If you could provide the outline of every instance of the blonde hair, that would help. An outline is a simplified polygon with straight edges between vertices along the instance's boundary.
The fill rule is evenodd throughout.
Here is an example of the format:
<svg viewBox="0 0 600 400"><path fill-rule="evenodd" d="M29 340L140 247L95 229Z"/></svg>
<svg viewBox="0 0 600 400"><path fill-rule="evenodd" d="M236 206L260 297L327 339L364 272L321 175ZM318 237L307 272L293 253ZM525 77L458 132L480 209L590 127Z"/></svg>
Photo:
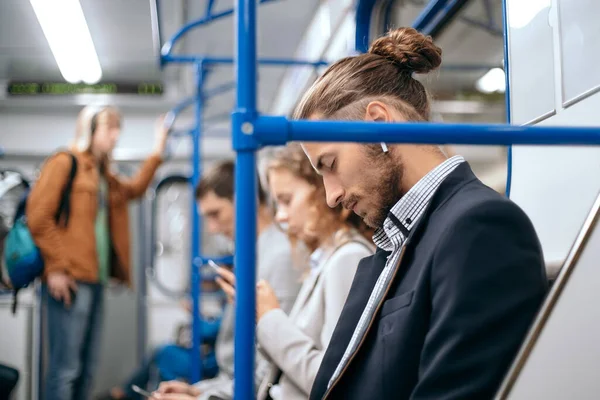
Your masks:
<svg viewBox="0 0 600 400"><path fill-rule="evenodd" d="M91 152L93 134L99 123L115 121L121 126L121 115L117 108L112 106L105 106L101 107L95 106L85 106L79 113L76 122L75 137L70 146L71 150L81 152ZM100 160L100 169L102 173L106 173L109 169L110 162L112 158L112 154L107 154L103 160Z"/></svg>
<svg viewBox="0 0 600 400"><path fill-rule="evenodd" d="M372 101L378 100L393 106L411 121L426 121L430 119L430 103L428 94L423 85L413 77L413 73L427 73L439 67L441 63L442 50L432 42L431 37L424 35L412 28L399 28L374 41L367 53L341 59L329 67L304 95L294 112L294 119L307 119L316 114L323 119L353 120L362 118L368 104Z"/></svg>
<svg viewBox="0 0 600 400"><path fill-rule="evenodd" d="M76 123L75 137L71 147L74 150L82 152L87 152L91 150L92 142L92 127L94 121L96 125L99 123L103 123L107 121L116 121L120 126L121 122L121 115L118 109L112 106L86 106L79 112Z"/></svg>
<svg viewBox="0 0 600 400"><path fill-rule="evenodd" d="M352 232L357 231L367 238L373 233L357 215L344 209L341 205L331 208L327 206L325 190L322 178L314 170L299 144L293 143L274 151L266 166L267 178L270 170L286 170L296 177L305 181L314 188L309 201L310 220L306 223L305 235L309 239L305 241L307 246L313 249L323 244L338 246L352 239ZM293 242L296 238L290 237Z"/></svg>

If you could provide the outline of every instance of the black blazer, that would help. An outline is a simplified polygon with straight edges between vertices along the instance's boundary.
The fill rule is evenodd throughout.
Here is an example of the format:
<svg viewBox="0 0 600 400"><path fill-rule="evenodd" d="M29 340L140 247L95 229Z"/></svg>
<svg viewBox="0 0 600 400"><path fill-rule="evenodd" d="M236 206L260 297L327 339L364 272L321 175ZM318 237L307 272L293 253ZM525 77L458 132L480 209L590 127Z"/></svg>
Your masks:
<svg viewBox="0 0 600 400"><path fill-rule="evenodd" d="M520 346L547 292L547 281L541 247L531 221L517 205L484 185L475 177L467 163L462 163L442 183L419 221L409 234L396 274L379 306L363 341L340 376L328 392L327 385L348 344L377 279L384 267L388 253L382 250L360 262L351 290L312 388L310 399L476 399L492 399Z"/></svg>

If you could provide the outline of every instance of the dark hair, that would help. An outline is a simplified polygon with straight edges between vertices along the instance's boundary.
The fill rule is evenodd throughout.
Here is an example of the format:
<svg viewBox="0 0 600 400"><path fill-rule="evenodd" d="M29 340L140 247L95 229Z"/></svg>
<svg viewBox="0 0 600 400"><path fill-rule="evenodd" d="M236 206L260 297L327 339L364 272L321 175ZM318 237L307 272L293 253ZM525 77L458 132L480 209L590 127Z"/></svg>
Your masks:
<svg viewBox="0 0 600 400"><path fill-rule="evenodd" d="M211 192L213 192L218 197L227 199L233 202L235 190L234 184L235 176L235 164L233 160L226 160L220 162L215 165L202 177L195 190L195 195L197 199L201 199ZM262 189L259 181L258 186L258 199L260 204L262 205L266 204L266 195Z"/></svg>
<svg viewBox="0 0 600 400"><path fill-rule="evenodd" d="M428 95L423 85L412 77L413 73L428 73L441 65L442 50L434 44L431 38L420 33L412 28L399 28L374 41L367 53L341 59L329 67L304 95L294 112L294 119L307 119L317 114L321 119L361 119L369 102L376 100L386 102L397 109L409 120L418 121L430 119L430 105Z"/></svg>

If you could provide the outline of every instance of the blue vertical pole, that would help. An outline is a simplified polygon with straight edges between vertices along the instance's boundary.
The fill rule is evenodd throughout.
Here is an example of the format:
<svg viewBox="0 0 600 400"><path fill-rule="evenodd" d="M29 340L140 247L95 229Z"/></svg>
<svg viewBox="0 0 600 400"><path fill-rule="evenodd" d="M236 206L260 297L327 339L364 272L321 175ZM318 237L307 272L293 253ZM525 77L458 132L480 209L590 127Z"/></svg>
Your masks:
<svg viewBox="0 0 600 400"><path fill-rule="evenodd" d="M507 125L511 123L510 87L509 50L509 31L507 7L507 0L502 0L503 21L504 39L504 61L505 83L506 88L505 93L506 121ZM509 145L507 149L507 176L505 193L506 197L510 197L512 178L512 151L513 153L512 145Z"/></svg>
<svg viewBox="0 0 600 400"><path fill-rule="evenodd" d="M191 277L192 313L193 317L192 326L191 376L191 381L196 382L202 379L202 369L200 352L201 336L200 304L201 292L200 259L200 243L201 221L196 202L195 196L191 195L191 202L192 227L191 244ZM201 147L202 113L203 109L202 98L202 92L205 69L202 63L195 64L196 70L197 87L195 116L196 118L196 125L193 131L193 144L192 165L193 169L192 180L192 194L201 179Z"/></svg>
<svg viewBox="0 0 600 400"><path fill-rule="evenodd" d="M233 119L233 135L234 147L237 152L235 178L236 191L235 196L236 219L235 226L235 244L236 248L234 260L236 278L235 325L235 340L234 369L235 373L234 400L254 399L254 381L253 376L254 364L255 318L255 280L257 217L257 181L255 152L258 147L252 136L254 129L253 125L256 115L256 81L257 77L256 42L256 0L237 0L236 16L236 58L235 63L236 71L237 93L236 108Z"/></svg>

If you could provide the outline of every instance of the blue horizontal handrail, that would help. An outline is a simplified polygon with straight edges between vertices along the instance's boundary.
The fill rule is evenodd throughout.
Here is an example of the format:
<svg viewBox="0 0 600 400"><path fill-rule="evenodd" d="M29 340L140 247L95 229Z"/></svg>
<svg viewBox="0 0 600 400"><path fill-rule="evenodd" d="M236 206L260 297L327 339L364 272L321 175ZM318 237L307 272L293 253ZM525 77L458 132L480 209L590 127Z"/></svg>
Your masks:
<svg viewBox="0 0 600 400"><path fill-rule="evenodd" d="M426 144L504 145L516 144L525 145L600 145L600 127L531 126L518 126L502 124L461 124L439 123L391 123L336 121L317 121L297 120L291 121L284 117L261 116L256 119L254 126L254 133L262 145L279 145L289 141L323 141L376 143L380 142Z"/></svg>

